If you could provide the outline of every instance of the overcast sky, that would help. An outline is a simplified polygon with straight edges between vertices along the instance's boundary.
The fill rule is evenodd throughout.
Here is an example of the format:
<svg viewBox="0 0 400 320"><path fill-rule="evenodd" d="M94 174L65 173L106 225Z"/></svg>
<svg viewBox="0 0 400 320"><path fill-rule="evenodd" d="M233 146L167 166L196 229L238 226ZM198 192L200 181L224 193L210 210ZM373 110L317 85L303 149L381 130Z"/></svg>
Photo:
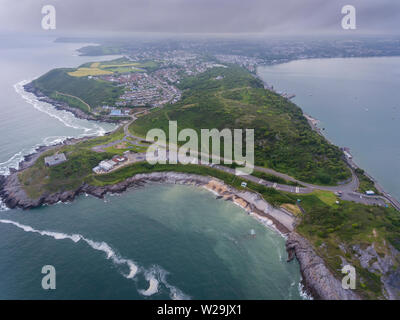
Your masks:
<svg viewBox="0 0 400 320"><path fill-rule="evenodd" d="M349 3L357 8L357 32L378 34L383 33L400 33L400 0L44 0L0 0L0 32L21 31L41 31L41 9L43 5L50 4L55 6L57 15L57 33L71 33L138 32L201 33L262 33L282 34L350 32L341 29L341 8Z"/></svg>

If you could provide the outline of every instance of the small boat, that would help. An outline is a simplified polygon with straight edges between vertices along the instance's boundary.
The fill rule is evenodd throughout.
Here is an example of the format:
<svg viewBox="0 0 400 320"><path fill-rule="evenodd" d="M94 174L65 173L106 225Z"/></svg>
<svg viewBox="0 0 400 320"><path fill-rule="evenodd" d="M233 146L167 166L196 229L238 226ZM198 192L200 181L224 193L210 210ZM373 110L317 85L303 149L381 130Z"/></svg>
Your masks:
<svg viewBox="0 0 400 320"><path fill-rule="evenodd" d="M251 229L250 231L250 235L255 237L256 233L254 229Z"/></svg>

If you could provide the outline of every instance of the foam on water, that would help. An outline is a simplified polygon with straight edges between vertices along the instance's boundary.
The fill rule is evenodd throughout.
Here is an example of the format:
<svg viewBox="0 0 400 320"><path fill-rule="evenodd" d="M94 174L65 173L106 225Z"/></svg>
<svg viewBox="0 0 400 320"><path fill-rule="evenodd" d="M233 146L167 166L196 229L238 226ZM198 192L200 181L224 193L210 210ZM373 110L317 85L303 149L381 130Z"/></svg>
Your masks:
<svg viewBox="0 0 400 320"><path fill-rule="evenodd" d="M302 283L301 280L298 285L298 288L300 296L305 300L313 300L313 297L306 292L305 288Z"/></svg>
<svg viewBox="0 0 400 320"><path fill-rule="evenodd" d="M10 210L2 200L0 197L0 212L5 211L6 211Z"/></svg>
<svg viewBox="0 0 400 320"><path fill-rule="evenodd" d="M145 296L150 296L156 294L158 291L160 281L169 291L169 296L175 300L185 300L190 298L182 292L182 291L174 286L169 284L166 279L168 272L156 265L147 270L144 268L137 266L133 260L122 257L108 244L103 241L100 242L89 239L79 234L69 234L44 230L39 230L27 225L22 224L8 219L0 219L0 223L13 225L24 231L38 234L42 236L46 236L51 237L57 240L61 240L68 239L76 243L83 241L95 250L105 253L107 260L111 260L116 265L124 265L128 267L129 271L127 274L121 273L126 279L134 279L139 272L143 272L145 278L149 283L147 290L138 290L139 293Z"/></svg>
<svg viewBox="0 0 400 320"><path fill-rule="evenodd" d="M18 169L19 163L24 160L24 157L31 154L35 153L37 149L41 146L48 146L55 145L70 137L63 136L61 137L48 137L42 140L42 142L35 145L30 148L25 148L15 154L8 160L4 162L0 163L0 175L8 175L10 171L9 169L11 168Z"/></svg>
<svg viewBox="0 0 400 320"><path fill-rule="evenodd" d="M145 273L145 278L149 283L149 287L145 290L139 290L140 293L145 296L150 296L158 292L159 281L156 277L156 269L154 268L146 272Z"/></svg>

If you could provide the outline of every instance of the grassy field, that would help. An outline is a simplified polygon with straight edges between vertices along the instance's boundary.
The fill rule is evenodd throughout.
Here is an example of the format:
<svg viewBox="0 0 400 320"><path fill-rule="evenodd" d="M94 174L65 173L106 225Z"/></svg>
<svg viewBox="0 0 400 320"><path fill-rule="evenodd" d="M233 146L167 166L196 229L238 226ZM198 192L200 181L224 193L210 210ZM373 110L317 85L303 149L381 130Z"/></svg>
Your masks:
<svg viewBox="0 0 400 320"><path fill-rule="evenodd" d="M178 130L190 127L199 133L201 129L236 129L255 128L255 155L256 165L272 168L278 171L286 173L300 180L321 185L333 185L350 177L350 171L341 159L342 153L337 147L330 144L322 137L312 130L302 113L301 109L289 101L274 93L263 88L263 84L244 69L237 67L214 68L195 77L190 77L181 81L180 87L183 91L182 100L173 105L168 105L161 109L156 110L134 122L130 127L131 132L143 137L151 128L160 128L168 134L168 120L174 120L178 121ZM219 75L225 76L222 80L214 80Z"/></svg>
<svg viewBox="0 0 400 320"><path fill-rule="evenodd" d="M92 67L88 68L82 67L83 68L78 68L77 70L70 72L68 72L68 75L75 77L79 77L96 76L100 75L113 74L113 72L108 70L101 69L96 67Z"/></svg>
<svg viewBox="0 0 400 320"><path fill-rule="evenodd" d="M158 67L157 63L150 61L142 62L132 62L125 58L121 58L113 60L102 62L87 63L71 71L67 74L74 77L82 77L104 75L118 73L143 72L147 70L151 70Z"/></svg>

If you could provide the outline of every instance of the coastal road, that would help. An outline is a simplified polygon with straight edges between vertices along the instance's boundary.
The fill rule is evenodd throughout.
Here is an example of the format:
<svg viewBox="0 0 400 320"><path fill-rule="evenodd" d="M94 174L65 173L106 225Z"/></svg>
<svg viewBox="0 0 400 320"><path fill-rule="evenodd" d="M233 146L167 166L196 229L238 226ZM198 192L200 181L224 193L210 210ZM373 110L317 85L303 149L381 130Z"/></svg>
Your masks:
<svg viewBox="0 0 400 320"><path fill-rule="evenodd" d="M372 205L385 206L389 203L400 211L400 203L389 195L382 190L384 189L377 185L382 191L378 189L384 196L369 196L357 192L359 185L359 181L354 171L353 167L349 165L352 175L351 180L347 183L335 186L322 186L303 182L288 175L269 168L265 168L256 166L253 168L257 171L264 172L298 184L302 187L275 183L250 175L244 175L243 178L255 183L281 191L297 194L307 194L317 190L327 191L336 193L342 200L352 201L368 205ZM131 116L132 120L124 124L123 128L125 136L122 140L114 141L106 145L93 147L99 152L103 151L105 148L122 142L126 142L128 137L129 137L137 141L129 141L129 142L139 146L143 146L139 141L145 141L144 138L133 135L129 132L129 127L137 118L136 116L147 111L146 110L135 113ZM236 171L234 169L220 165L209 165L210 166L225 172L235 175ZM223 161L223 158L218 158Z"/></svg>

